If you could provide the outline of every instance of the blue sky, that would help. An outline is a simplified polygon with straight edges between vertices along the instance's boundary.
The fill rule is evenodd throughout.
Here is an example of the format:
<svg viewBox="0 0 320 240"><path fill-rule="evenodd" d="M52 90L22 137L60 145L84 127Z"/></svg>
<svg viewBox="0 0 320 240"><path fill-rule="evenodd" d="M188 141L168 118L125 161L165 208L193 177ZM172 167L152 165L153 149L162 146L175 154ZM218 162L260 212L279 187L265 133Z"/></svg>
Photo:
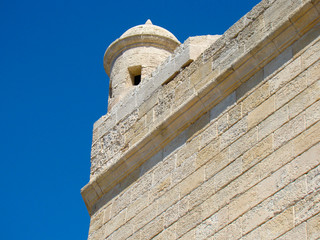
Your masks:
<svg viewBox="0 0 320 240"><path fill-rule="evenodd" d="M169 29L182 43L190 36L213 34L221 34L260 1L256 0L230 0L226 1L208 0L191 1L187 0L139 1L109 1L57 0L53 1L19 0L0 0L0 85L0 126L1 136L0 140L1 160L0 176L1 198L0 211L1 239L47 240L54 239L86 239L89 227L89 216L79 191L89 181L91 140L93 123L107 112L108 78L103 69L103 56L107 46L129 28L143 23L150 18L154 24Z"/></svg>

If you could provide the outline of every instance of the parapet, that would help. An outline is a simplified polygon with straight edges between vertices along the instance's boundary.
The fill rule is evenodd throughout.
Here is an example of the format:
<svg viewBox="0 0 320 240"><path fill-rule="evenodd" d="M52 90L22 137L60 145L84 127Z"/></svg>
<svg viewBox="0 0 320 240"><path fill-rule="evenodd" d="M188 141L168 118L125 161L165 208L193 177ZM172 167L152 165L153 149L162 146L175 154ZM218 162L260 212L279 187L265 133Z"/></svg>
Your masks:
<svg viewBox="0 0 320 240"><path fill-rule="evenodd" d="M137 109L141 108L161 86L165 85L192 62L207 48L221 36L218 35L209 35L203 36L190 37L176 49L174 53L170 56L152 72L150 76L148 77L135 88L128 93L125 98L121 99L106 115L102 117L94 124L93 135L93 143L91 163L91 177L98 175L102 170L107 168L117 161L121 154L125 152L127 143L123 135L127 129L131 126L130 121L134 121L134 119L129 120L129 122L125 120L127 116L137 111ZM105 152L102 155L101 151Z"/></svg>

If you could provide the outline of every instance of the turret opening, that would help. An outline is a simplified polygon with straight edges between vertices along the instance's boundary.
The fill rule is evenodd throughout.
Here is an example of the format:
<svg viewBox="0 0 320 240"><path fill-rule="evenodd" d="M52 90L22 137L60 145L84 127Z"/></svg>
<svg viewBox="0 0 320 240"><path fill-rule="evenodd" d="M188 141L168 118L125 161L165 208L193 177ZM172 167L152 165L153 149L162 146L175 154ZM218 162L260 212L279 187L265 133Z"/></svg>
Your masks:
<svg viewBox="0 0 320 240"><path fill-rule="evenodd" d="M128 68L128 69L132 83L132 85L136 86L140 84L141 80L141 72L142 66L140 65L136 65L138 66L133 66Z"/></svg>
<svg viewBox="0 0 320 240"><path fill-rule="evenodd" d="M133 85L138 85L141 81L141 75L136 75L135 77L134 75Z"/></svg>

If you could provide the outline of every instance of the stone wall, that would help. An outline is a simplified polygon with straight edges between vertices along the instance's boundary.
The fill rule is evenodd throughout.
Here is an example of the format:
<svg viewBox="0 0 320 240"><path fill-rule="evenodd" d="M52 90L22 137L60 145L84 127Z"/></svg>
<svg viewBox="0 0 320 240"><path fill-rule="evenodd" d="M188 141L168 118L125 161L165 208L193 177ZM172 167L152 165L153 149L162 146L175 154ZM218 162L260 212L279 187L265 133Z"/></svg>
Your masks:
<svg viewBox="0 0 320 240"><path fill-rule="evenodd" d="M318 0L264 0L242 18L193 62L170 78L147 95L145 100L136 105L116 119L105 116L96 123L92 150L93 159L101 153L104 160L109 144L113 150L108 155L113 156L101 170L92 175L90 182L81 191L91 216L89 239L262 239L307 239L316 239L320 237L320 165L320 63L320 30L319 17L320 5Z"/></svg>

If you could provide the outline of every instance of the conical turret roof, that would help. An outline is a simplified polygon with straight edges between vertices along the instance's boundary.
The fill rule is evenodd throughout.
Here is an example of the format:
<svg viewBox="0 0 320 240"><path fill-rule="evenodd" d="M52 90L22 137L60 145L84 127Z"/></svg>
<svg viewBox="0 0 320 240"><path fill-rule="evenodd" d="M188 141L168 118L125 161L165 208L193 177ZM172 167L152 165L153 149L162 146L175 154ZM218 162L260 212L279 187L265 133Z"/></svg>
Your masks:
<svg viewBox="0 0 320 240"><path fill-rule="evenodd" d="M104 67L107 73L110 77L110 72L113 63L117 58L120 54L128 49L139 46L154 46L163 49L172 53L180 43L176 37L172 33L165 29L161 27L152 24L151 20L149 18L145 24L136 26L131 28L124 33L116 40L109 46L105 53L104 58Z"/></svg>
<svg viewBox="0 0 320 240"><path fill-rule="evenodd" d="M167 30L163 28L152 24L151 20L149 19L148 19L145 24L139 25L131 28L121 35L120 39L132 36L139 35L156 35L168 38L174 41L179 42L177 38L170 32Z"/></svg>

